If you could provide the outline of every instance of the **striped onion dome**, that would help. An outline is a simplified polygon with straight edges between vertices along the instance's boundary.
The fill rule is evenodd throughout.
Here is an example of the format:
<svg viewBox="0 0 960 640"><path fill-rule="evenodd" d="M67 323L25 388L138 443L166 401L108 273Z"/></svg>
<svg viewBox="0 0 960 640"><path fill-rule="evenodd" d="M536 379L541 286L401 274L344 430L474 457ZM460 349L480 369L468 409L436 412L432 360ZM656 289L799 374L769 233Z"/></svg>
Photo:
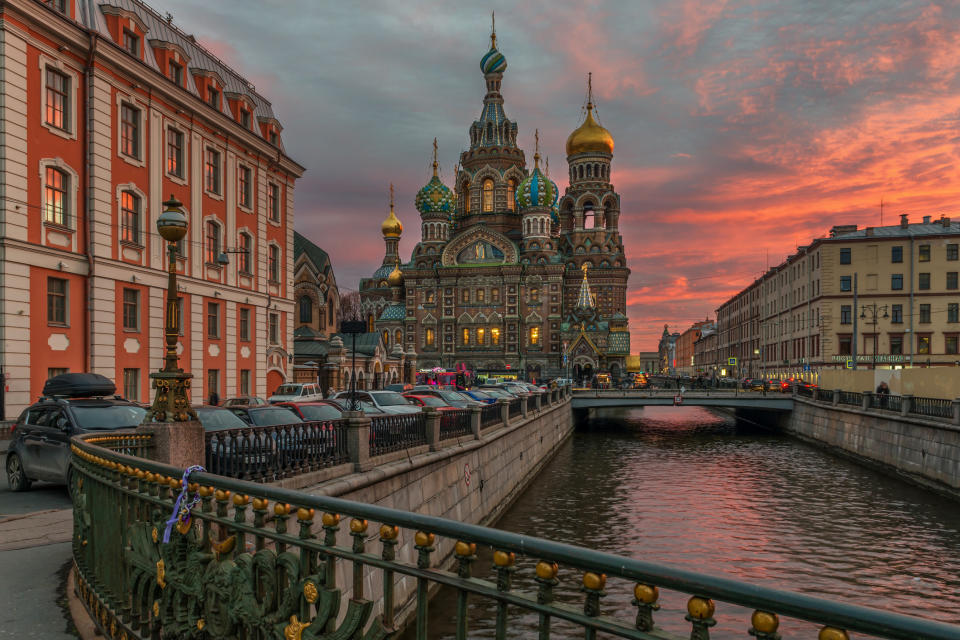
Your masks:
<svg viewBox="0 0 960 640"><path fill-rule="evenodd" d="M535 157L535 169L520 184L517 189L515 199L519 209L524 209L530 207L541 207L552 208L556 205L558 198L558 189L556 184L542 173L538 165L539 153Z"/></svg>
<svg viewBox="0 0 960 640"><path fill-rule="evenodd" d="M480 65L484 74L501 73L507 68L507 62L505 57L495 46L491 46L490 50L482 57Z"/></svg>

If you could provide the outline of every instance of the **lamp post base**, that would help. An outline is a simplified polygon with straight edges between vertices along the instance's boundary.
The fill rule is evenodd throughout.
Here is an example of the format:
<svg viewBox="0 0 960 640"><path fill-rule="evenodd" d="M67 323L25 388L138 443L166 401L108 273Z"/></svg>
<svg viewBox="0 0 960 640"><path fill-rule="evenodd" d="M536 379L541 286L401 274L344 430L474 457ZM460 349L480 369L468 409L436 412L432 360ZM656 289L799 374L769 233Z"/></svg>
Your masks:
<svg viewBox="0 0 960 640"><path fill-rule="evenodd" d="M179 370L177 371L162 371L150 374L156 394L153 404L145 415L143 424L193 421L197 420L196 412L191 408L188 394L188 390L191 384L192 374Z"/></svg>

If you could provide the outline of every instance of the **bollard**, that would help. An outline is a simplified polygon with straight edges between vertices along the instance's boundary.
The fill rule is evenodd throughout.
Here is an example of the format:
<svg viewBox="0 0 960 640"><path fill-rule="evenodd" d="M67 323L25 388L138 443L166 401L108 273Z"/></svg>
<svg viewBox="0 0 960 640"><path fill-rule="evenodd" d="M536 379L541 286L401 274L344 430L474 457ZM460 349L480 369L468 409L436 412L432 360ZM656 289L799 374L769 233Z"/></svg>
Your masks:
<svg viewBox="0 0 960 640"><path fill-rule="evenodd" d="M912 407L913 398L913 394L903 394L901 397L901 416L906 416L909 414Z"/></svg>
<svg viewBox="0 0 960 640"><path fill-rule="evenodd" d="M862 404L861 408L865 411L871 408L872 391L864 391L862 394Z"/></svg>
<svg viewBox="0 0 960 640"><path fill-rule="evenodd" d="M479 440L481 436L481 421L482 407L478 406L470 406L471 418L471 430L475 440Z"/></svg>
<svg viewBox="0 0 960 640"><path fill-rule="evenodd" d="M361 412L346 411L341 416L347 421L347 445L349 458L357 472L365 471L371 468L370 459L370 429L371 419Z"/></svg>
<svg viewBox="0 0 960 640"><path fill-rule="evenodd" d="M434 407L430 407L424 406L421 410L425 415L427 443L430 451L435 451L439 448L440 438L440 412Z"/></svg>

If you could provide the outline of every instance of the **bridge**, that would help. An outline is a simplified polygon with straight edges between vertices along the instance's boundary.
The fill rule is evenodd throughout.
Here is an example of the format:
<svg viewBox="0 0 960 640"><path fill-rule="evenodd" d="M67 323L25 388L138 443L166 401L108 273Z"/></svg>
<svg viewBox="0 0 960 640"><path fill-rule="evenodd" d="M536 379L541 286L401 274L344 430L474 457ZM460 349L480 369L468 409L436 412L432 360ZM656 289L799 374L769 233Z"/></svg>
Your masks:
<svg viewBox="0 0 960 640"><path fill-rule="evenodd" d="M742 392L731 390L692 390L681 393L677 390L609 390L573 389L571 406L576 409L617 408L654 406L671 406L675 405L780 411L790 411L794 408L792 395L776 392Z"/></svg>

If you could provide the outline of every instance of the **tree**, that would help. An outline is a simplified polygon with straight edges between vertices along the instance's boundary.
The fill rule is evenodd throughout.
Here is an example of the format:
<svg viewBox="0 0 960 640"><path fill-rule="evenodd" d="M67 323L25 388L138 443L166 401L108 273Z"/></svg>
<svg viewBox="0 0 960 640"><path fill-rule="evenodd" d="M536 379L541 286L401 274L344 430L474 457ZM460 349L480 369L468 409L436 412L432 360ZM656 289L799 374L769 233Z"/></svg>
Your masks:
<svg viewBox="0 0 960 640"><path fill-rule="evenodd" d="M338 318L339 322L348 321L357 321L364 320L360 295L358 291L350 291L348 292L341 292Z"/></svg>

